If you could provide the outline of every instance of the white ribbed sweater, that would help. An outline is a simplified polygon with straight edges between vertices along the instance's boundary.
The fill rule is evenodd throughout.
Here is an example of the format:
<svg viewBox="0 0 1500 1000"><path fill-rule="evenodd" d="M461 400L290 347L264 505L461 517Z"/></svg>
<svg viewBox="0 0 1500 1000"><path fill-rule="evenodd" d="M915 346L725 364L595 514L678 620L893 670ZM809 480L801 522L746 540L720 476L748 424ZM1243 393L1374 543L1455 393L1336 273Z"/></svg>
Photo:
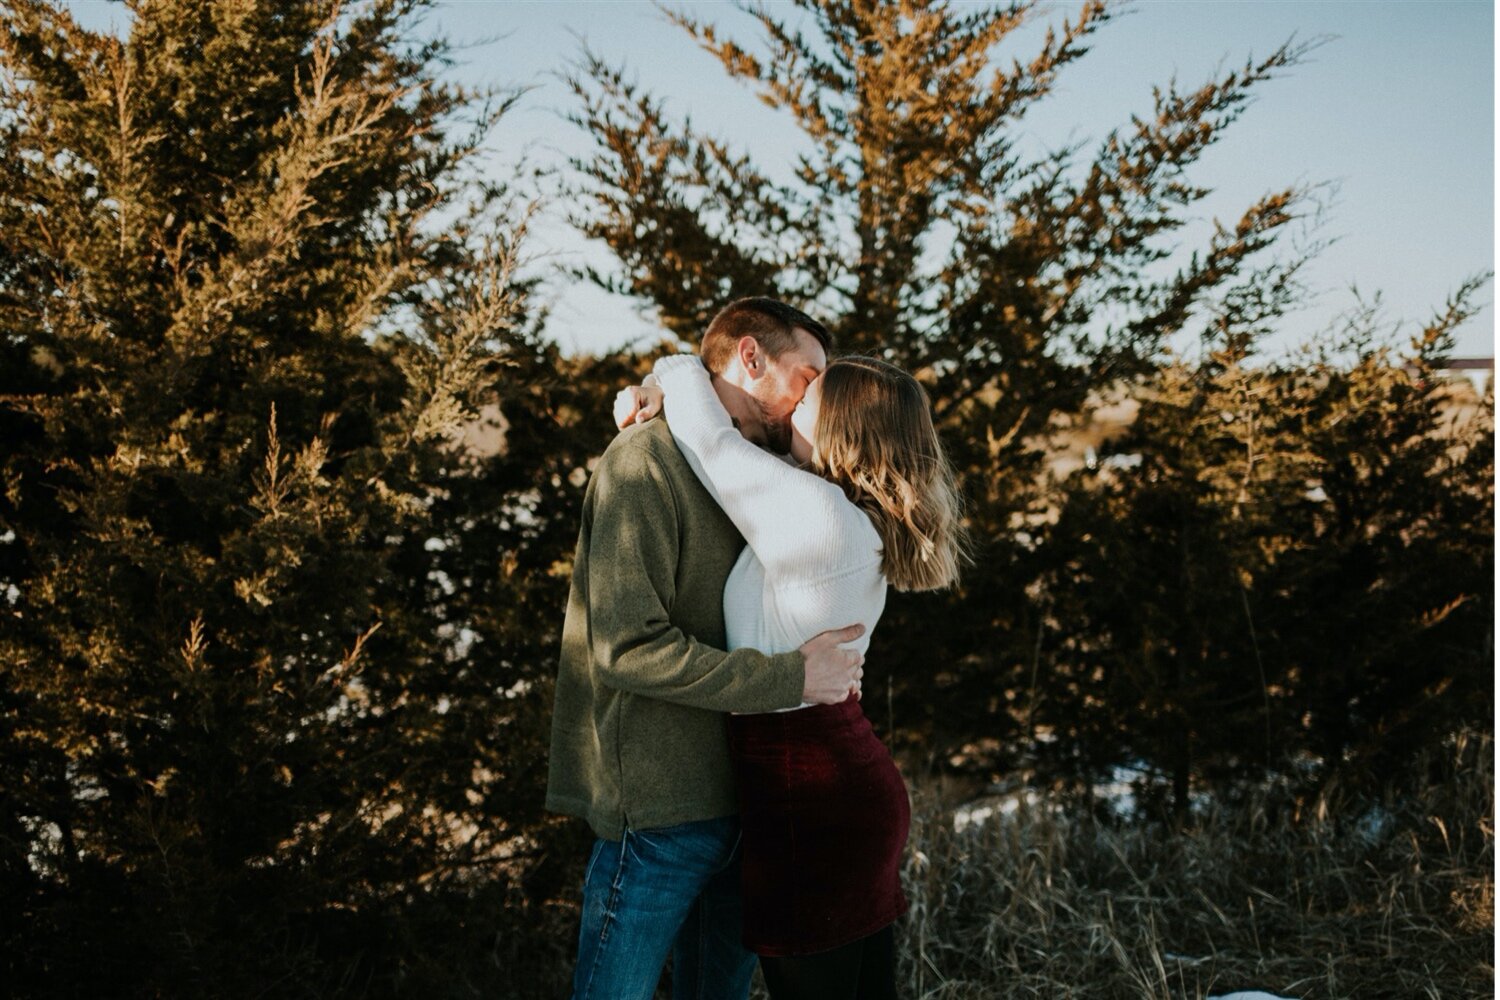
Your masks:
<svg viewBox="0 0 1500 1000"><path fill-rule="evenodd" d="M881 541L868 515L852 503L839 487L752 444L739 433L711 385L709 374L695 355L679 355L660 359L653 367L664 392L664 412L675 441L692 469L748 543L728 576L723 597L728 649L754 648L768 654L794 651L818 633L859 623L866 625L863 637L845 646L864 654L884 606L887 586L881 571Z"/></svg>

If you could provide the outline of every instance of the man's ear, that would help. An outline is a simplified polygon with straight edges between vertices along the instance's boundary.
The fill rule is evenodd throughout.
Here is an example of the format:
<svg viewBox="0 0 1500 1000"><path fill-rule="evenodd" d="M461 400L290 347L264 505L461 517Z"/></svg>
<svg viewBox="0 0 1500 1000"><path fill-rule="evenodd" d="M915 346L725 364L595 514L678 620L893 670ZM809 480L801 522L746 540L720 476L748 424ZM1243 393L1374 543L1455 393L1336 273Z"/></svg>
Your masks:
<svg viewBox="0 0 1500 1000"><path fill-rule="evenodd" d="M764 352L756 339L750 336L744 336L736 343L736 355L743 369L752 379L756 379L765 374Z"/></svg>

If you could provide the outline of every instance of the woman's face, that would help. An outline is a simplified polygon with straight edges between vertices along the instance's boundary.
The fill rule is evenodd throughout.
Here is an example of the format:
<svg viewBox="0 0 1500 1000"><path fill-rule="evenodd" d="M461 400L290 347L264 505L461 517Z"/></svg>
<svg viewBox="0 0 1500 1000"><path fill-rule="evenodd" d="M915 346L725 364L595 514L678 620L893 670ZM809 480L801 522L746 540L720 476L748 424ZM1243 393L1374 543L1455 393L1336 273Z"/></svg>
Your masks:
<svg viewBox="0 0 1500 1000"><path fill-rule="evenodd" d="M790 452L793 459L800 464L806 464L811 460L820 403L823 375L819 375L808 384L802 399L793 412L790 419L792 431Z"/></svg>

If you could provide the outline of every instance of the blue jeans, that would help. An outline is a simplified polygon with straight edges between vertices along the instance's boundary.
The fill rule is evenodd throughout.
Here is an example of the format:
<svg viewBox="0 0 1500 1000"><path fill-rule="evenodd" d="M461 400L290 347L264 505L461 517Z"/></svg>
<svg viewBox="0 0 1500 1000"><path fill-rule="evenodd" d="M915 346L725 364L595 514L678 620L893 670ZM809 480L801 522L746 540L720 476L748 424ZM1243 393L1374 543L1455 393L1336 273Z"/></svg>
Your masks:
<svg viewBox="0 0 1500 1000"><path fill-rule="evenodd" d="M585 877L582 923L573 986L573 1000L651 1000L669 954L673 962L673 1000L743 1000L747 997L756 959L741 943L741 906L739 884L739 824L736 816L645 830L626 830L620 841L596 840Z"/></svg>

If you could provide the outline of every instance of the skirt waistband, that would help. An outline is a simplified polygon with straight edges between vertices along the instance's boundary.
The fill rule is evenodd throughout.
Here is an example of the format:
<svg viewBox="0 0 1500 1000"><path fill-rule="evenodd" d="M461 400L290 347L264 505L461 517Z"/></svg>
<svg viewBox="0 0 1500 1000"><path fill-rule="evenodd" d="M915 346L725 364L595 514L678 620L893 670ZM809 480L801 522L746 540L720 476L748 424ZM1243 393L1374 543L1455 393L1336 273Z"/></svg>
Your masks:
<svg viewBox="0 0 1500 1000"><path fill-rule="evenodd" d="M732 732L745 737L773 736L794 738L854 727L868 727L870 724L858 700L850 698L843 702L831 705L815 705L795 711L729 716L729 725Z"/></svg>

